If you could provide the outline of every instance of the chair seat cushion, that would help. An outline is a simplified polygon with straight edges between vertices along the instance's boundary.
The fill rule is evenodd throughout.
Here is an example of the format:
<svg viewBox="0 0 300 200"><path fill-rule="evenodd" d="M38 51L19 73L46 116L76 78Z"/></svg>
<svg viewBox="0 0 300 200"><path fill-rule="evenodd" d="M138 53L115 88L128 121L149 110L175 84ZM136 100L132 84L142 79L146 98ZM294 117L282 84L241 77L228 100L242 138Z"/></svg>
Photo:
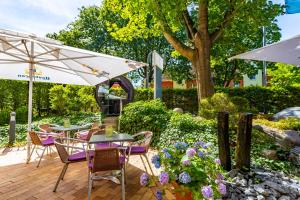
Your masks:
<svg viewBox="0 0 300 200"><path fill-rule="evenodd" d="M47 138L48 139L42 141L42 145L45 146L55 145L54 144L54 138L50 136Z"/></svg>
<svg viewBox="0 0 300 200"><path fill-rule="evenodd" d="M68 160L71 161L77 161L86 160L86 151L80 151L82 152L78 152L71 155L69 155Z"/></svg>
<svg viewBox="0 0 300 200"><path fill-rule="evenodd" d="M131 146L131 152L129 147L126 151L127 154L129 154L129 150L131 155L138 154L142 154L146 153L146 148L143 146Z"/></svg>
<svg viewBox="0 0 300 200"><path fill-rule="evenodd" d="M103 143L99 143L95 144L96 149L99 149L111 147L119 147L120 145L114 143L110 143L107 142Z"/></svg>

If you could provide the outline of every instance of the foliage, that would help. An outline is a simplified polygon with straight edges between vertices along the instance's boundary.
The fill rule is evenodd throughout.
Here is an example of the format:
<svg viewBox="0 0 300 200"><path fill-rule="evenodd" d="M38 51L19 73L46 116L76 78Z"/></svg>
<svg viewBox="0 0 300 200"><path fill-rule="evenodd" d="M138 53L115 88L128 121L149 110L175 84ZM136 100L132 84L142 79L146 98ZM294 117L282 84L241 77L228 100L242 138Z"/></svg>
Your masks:
<svg viewBox="0 0 300 200"><path fill-rule="evenodd" d="M157 146L162 147L167 147L174 144L177 141L183 141L191 145L195 143L195 141L200 140L212 144L212 146L217 146L216 135L216 126L215 121L196 118L191 116L190 114L185 114L173 113L169 121L165 130L161 134L159 142Z"/></svg>
<svg viewBox="0 0 300 200"><path fill-rule="evenodd" d="M56 110L59 114L63 114L66 110L67 112L67 105L69 100L68 98L69 88L65 87L62 85L54 85L49 91L49 96L51 105L51 109Z"/></svg>
<svg viewBox="0 0 300 200"><path fill-rule="evenodd" d="M148 130L146 131L151 131L154 133L153 140L153 144L156 144L160 137L161 132L166 128L167 123L170 118L170 113L167 109L165 105L159 100L153 100L149 101L139 101L128 104L124 109L122 114L119 119L120 121L120 126L121 132L132 134L139 133L137 132Z"/></svg>
<svg viewBox="0 0 300 200"><path fill-rule="evenodd" d="M178 142L173 145L163 149L159 154L153 157L152 161L156 168L160 168L161 166L163 172L158 176L159 186L163 191L170 188L169 184L175 185L175 192L183 192L191 191L192 193L193 199L205 199L220 198L221 194L226 195L226 187L223 182L223 176L221 173L220 160L215 158L211 153L207 145L202 140L192 145L189 145L184 142ZM142 182L141 180L142 185L146 185ZM179 187L176 186L178 183ZM151 183L149 183L150 187Z"/></svg>
<svg viewBox="0 0 300 200"><path fill-rule="evenodd" d="M293 130L300 131L300 119L298 118L289 117L289 118L278 120L280 121L270 121L266 119L256 119L255 118L254 123L259 124L265 125L270 127L275 128L282 130Z"/></svg>
<svg viewBox="0 0 300 200"><path fill-rule="evenodd" d="M26 123L28 120L28 108L27 106L23 106L16 109L16 121L19 123Z"/></svg>
<svg viewBox="0 0 300 200"><path fill-rule="evenodd" d="M111 31L111 35L121 41L130 41L136 38L140 38L156 36L162 33L168 41L175 49L178 53L185 57L192 62L195 76L198 83L198 88L201 84L201 90L196 90L199 92L198 96L202 98L208 97L213 94L213 84L210 78L206 77L212 77L210 70L211 65L210 61L211 55L215 56L217 60L224 60L230 56L258 46L259 42L257 38L260 34L259 29L262 25L272 27L268 32L268 38L274 41L279 40L279 29L276 23L276 16L282 12L281 6L264 0L248 1L212 0L214 1L193 1L151 0L146 1L140 0L129 0L125 2L121 0L106 0L103 4L107 7L114 13L118 13L126 23L119 24L112 20L107 23ZM230 67L223 68L227 70L228 74L232 71L236 73L237 69L232 70ZM184 30L186 31L185 37L180 37L178 33ZM216 74L219 71L215 70Z"/></svg>
<svg viewBox="0 0 300 200"><path fill-rule="evenodd" d="M272 78L270 82L270 84L278 87L287 86L299 85L300 83L300 68L296 66L278 63L278 64L275 65L275 69L268 71L268 76L269 74Z"/></svg>
<svg viewBox="0 0 300 200"><path fill-rule="evenodd" d="M10 111L7 109L3 109L5 110L0 111L0 125L4 125L9 123L10 117Z"/></svg>
<svg viewBox="0 0 300 200"><path fill-rule="evenodd" d="M262 156L262 151L266 149L273 149L276 143L275 139L270 137L264 133L261 132L257 130L253 129L252 132L252 139L251 144L252 142L251 153L251 161L253 165L260 167L283 172L286 174L300 176L300 174L299 167L291 162L287 160L274 160L266 158Z"/></svg>
<svg viewBox="0 0 300 200"><path fill-rule="evenodd" d="M90 108L92 112L93 112L96 107L97 109L97 103L95 99L94 92L95 88L93 87L82 87L78 90L77 95L80 97L79 100L81 104L84 109L84 111L88 111Z"/></svg>

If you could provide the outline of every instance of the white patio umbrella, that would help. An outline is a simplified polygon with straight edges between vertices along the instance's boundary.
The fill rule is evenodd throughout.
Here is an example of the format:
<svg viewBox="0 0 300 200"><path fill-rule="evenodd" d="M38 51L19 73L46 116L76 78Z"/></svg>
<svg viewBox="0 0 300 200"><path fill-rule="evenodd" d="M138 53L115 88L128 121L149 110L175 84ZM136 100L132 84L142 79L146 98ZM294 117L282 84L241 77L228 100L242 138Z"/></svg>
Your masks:
<svg viewBox="0 0 300 200"><path fill-rule="evenodd" d="M300 67L300 35L299 35L292 38L268 45L264 47L260 48L244 53L231 57L230 60L235 59L253 60L262 61L277 62L295 65Z"/></svg>
<svg viewBox="0 0 300 200"><path fill-rule="evenodd" d="M46 38L37 37L33 34L29 34L7 30L0 29L0 78L4 79L19 80L24 80L29 81L28 114L28 131L31 131L32 113L32 101L33 81L68 84L85 85L96 85L111 78L116 77L146 65L143 63L121 58L93 52L63 45L61 42ZM30 147L30 139L28 134L27 137L27 149L28 157L29 159Z"/></svg>

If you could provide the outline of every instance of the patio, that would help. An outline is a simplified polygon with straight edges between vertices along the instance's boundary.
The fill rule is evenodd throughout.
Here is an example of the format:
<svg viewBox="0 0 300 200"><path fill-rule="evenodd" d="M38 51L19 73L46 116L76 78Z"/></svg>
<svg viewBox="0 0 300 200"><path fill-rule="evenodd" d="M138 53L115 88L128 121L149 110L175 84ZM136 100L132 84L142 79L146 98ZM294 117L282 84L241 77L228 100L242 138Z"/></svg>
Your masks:
<svg viewBox="0 0 300 200"><path fill-rule="evenodd" d="M26 149L22 147L21 148L5 149L1 149L0 160L0 199L25 199L29 200L36 199L54 199L58 200L62 199L66 200L73 199L87 199L87 167L85 162L73 164L69 168L63 181L61 181L56 193L52 192L55 183L63 166L57 154L46 155L39 168L36 168L37 161L35 156L29 164L25 164L26 156ZM133 156L130 162L127 172L126 195L126 199L138 200L143 199L155 199L150 189L140 186L139 179L140 176L143 172L143 167L140 162L139 157ZM92 192L92 199L110 199L112 200L121 198L121 186L113 183L110 181L103 180L95 182L95 187ZM171 194L167 199L173 199ZM153 152L150 152L148 156L152 156Z"/></svg>

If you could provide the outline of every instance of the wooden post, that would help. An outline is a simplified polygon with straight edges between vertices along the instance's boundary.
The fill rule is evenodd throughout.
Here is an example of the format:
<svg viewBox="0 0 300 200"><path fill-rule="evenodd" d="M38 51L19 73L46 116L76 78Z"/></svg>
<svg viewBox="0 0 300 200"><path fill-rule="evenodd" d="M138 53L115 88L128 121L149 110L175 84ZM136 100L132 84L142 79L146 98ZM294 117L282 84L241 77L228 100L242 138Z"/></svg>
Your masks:
<svg viewBox="0 0 300 200"><path fill-rule="evenodd" d="M227 112L219 112L218 115L218 142L219 152L219 156L221 163L222 167L226 170L231 170L231 160L230 153L229 134L229 113Z"/></svg>
<svg viewBox="0 0 300 200"><path fill-rule="evenodd" d="M238 127L237 141L236 152L236 168L242 170L249 170L250 168L250 160L251 142L252 122L252 113L241 113L239 118Z"/></svg>

